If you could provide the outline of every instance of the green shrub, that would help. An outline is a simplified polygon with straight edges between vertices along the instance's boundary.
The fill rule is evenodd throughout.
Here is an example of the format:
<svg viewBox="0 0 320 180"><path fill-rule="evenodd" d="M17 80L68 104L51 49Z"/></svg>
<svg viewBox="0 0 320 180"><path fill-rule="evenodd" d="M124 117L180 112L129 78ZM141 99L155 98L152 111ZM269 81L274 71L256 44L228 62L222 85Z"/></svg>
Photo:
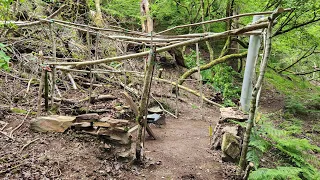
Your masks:
<svg viewBox="0 0 320 180"><path fill-rule="evenodd" d="M3 44L1 42L0 44L0 69L9 70L9 62L11 58L6 54L6 53L11 50Z"/></svg>

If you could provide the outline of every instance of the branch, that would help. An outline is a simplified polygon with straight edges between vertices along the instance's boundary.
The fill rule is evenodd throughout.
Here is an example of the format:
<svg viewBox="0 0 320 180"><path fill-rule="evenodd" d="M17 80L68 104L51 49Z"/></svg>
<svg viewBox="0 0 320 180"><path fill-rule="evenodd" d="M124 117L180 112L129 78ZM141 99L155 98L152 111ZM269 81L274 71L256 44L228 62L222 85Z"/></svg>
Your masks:
<svg viewBox="0 0 320 180"><path fill-rule="evenodd" d="M281 31L280 30L275 32L272 37L274 37L288 32L295 29L302 27L315 22L320 21L320 18L316 19L313 19L304 23L297 25L294 26L288 29Z"/></svg>
<svg viewBox="0 0 320 180"><path fill-rule="evenodd" d="M247 52L244 52L240 54L233 54L224 56L214 60L207 64L200 66L200 69L201 71L209 69L215 65L219 64L231 59L236 59L245 57L247 54ZM178 82L179 85L181 85L185 80L187 78L194 73L197 72L198 68L196 67L190 69L181 76Z"/></svg>
<svg viewBox="0 0 320 180"><path fill-rule="evenodd" d="M302 55L304 56L302 56L297 60L293 63L287 67L279 71L278 72L278 73L282 73L282 72L287 70L288 69L292 67L299 62L304 59L312 55L317 47L318 46L314 46L311 48Z"/></svg>
<svg viewBox="0 0 320 180"><path fill-rule="evenodd" d="M305 75L309 74L320 71L320 68L318 68L312 71L306 72L294 73L294 75Z"/></svg>
<svg viewBox="0 0 320 180"><path fill-rule="evenodd" d="M254 30L266 28L268 26L268 22L261 22L263 23L249 25L242 28L236 29L231 30L220 33L218 33L204 37L197 38L185 41L157 49L158 53L170 50L170 49L196 43L213 39L224 38L233 35L237 35ZM151 52L149 51L121 56L108 58L97 60L92 61L74 62L48 62L45 64L52 65L72 65L78 67L103 63L108 63L116 61L120 61L135 58L146 56Z"/></svg>
<svg viewBox="0 0 320 180"><path fill-rule="evenodd" d="M197 23L182 25L176 26L166 30L162 31L158 33L156 33L156 35L165 33L166 32L171 31L175 29L181 28L190 27L196 26L204 24L208 24L216 22L226 21L230 19L242 17L246 16L259 15L266 15L271 14L274 12L272 11L267 11L265 12L261 12L247 13L236 15L219 19L206 21L201 22ZM284 12L291 11L291 10L289 7L288 9L284 9Z"/></svg>

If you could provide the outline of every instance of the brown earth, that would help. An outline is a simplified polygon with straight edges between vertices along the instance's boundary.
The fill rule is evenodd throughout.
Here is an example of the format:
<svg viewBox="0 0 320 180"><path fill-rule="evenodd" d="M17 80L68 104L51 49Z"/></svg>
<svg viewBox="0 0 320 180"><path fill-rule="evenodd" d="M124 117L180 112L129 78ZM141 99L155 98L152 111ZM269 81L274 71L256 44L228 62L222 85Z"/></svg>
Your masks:
<svg viewBox="0 0 320 180"><path fill-rule="evenodd" d="M37 133L30 130L30 121L35 115L31 113L26 117L25 112L1 112L1 121L9 124L6 125L0 124L0 179L7 179L224 179L225 175L223 165L220 161L219 152L213 152L209 150L209 143L208 128L211 121L213 128L219 117L218 109L207 105L202 108L205 120L201 120L200 99L183 91L180 95L186 102L178 101L179 119L175 119L167 114L167 124L160 127L152 127L158 137L157 141L147 139L145 153L148 160L145 166L132 166L126 161L119 161L112 152L116 147L111 144L111 151L106 149L102 139L70 130L64 133ZM4 80L0 81L1 93L1 105L8 105L17 109L36 111L37 85L31 85L30 92L26 94L27 81L1 74ZM109 116L134 120L130 110L123 114L119 114L113 107L126 103L119 94L122 90L116 85L109 85L105 87L95 88L97 93L111 94L119 98L106 102L100 102L90 106L90 109L108 109L108 112L100 114L100 117ZM171 87L160 83L154 83L153 92L159 94L171 94ZM63 92L63 97L81 100L86 97L86 93L80 93L80 91L70 90ZM72 114L75 105L61 105L57 113L63 115ZM158 100L168 105L169 110L174 110L176 106L174 98L157 97ZM13 139L7 137L13 129L17 129L12 134ZM187 85L194 88L194 83L189 82ZM75 106L84 106L84 104L78 104Z"/></svg>

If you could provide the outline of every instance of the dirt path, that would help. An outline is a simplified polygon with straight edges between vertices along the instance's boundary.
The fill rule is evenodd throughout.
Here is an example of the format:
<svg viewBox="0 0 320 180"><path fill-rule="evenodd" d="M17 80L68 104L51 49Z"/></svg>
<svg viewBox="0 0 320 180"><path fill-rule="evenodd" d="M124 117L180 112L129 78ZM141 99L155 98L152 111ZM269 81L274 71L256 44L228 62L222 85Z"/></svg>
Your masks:
<svg viewBox="0 0 320 180"><path fill-rule="evenodd" d="M206 179L211 180L218 179L222 179L220 163L214 160L214 156L210 153L209 146L209 139L208 130L209 124L208 120L212 120L214 126L215 125L219 116L216 110L205 108L206 115L205 116L206 121L200 120L200 110L196 109L192 109L189 105L182 105L182 112L179 119L167 118L167 124L160 128L154 127L154 132L158 135L158 140L146 140L146 155L159 164L142 172L146 179Z"/></svg>

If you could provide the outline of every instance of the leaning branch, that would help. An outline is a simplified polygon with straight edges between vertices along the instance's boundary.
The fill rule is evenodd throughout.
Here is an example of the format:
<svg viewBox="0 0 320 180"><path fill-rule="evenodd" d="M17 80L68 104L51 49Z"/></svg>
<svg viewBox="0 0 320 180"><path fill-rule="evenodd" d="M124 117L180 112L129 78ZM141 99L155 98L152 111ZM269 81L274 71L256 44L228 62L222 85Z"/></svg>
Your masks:
<svg viewBox="0 0 320 180"><path fill-rule="evenodd" d="M228 60L233 59L237 59L245 57L247 54L247 52L242 52L244 53L237 54L233 54L224 56L214 60L207 64L200 66L200 69L201 71L209 69L215 65L225 62ZM185 72L180 78L178 82L179 85L181 85L185 80L187 78L194 73L197 72L198 68L196 67L194 67Z"/></svg>

